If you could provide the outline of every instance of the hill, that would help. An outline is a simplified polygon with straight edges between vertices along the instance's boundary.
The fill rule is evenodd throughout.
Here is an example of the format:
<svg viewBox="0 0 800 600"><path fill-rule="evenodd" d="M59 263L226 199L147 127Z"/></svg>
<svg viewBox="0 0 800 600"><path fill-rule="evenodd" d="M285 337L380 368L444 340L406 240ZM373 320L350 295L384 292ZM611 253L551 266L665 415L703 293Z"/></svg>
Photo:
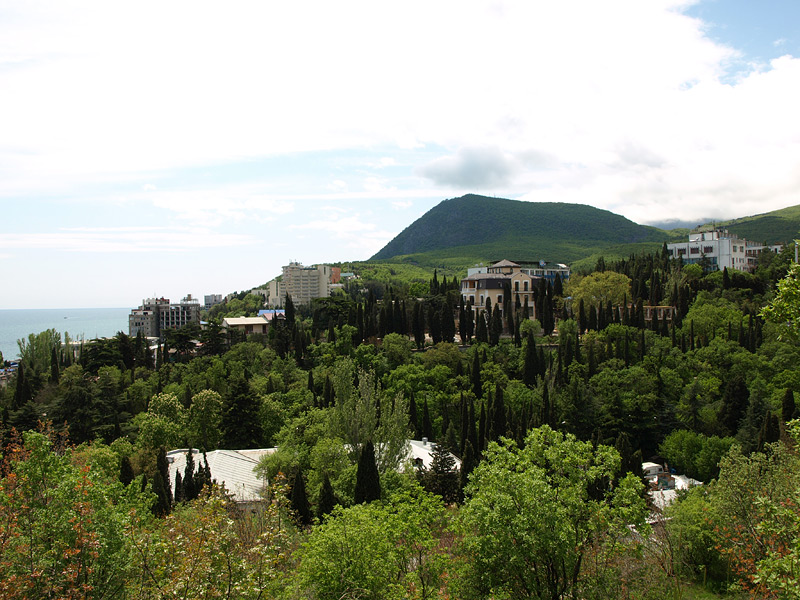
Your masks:
<svg viewBox="0 0 800 600"><path fill-rule="evenodd" d="M612 212L585 205L561 203L537 203L470 195L443 201L410 225L372 257L370 261L400 260L422 264L436 264L453 266L466 265L479 261L507 258L514 260L540 260L571 262L608 249L631 244L657 247L675 237L675 233L637 224Z"/></svg>
<svg viewBox="0 0 800 600"><path fill-rule="evenodd" d="M716 223L714 225L725 228L741 237L746 239L770 244L790 242L800 236L800 204L767 213Z"/></svg>

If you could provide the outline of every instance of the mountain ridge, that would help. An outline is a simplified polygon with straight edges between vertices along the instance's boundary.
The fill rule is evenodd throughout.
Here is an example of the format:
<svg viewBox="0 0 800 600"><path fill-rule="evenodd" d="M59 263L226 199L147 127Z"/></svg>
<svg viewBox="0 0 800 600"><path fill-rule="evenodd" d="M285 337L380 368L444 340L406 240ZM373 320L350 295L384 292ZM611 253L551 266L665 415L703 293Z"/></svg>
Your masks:
<svg viewBox="0 0 800 600"><path fill-rule="evenodd" d="M517 260L543 260L566 263L584 262L596 256L625 257L633 253L656 250L665 242L684 240L689 229L667 230L639 224L613 212L588 205L550 202L530 202L470 194L444 200L413 222L368 260L460 267L474 262L513 257ZM715 223L746 239L773 243L787 241L800 236L800 205L768 213Z"/></svg>

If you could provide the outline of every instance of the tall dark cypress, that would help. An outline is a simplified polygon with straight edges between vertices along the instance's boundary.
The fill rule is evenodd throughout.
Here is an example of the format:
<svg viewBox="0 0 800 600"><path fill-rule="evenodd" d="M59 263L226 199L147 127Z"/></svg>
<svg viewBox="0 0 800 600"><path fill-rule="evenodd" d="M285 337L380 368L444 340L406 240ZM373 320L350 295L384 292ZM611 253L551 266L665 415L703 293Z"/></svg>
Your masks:
<svg viewBox="0 0 800 600"><path fill-rule="evenodd" d="M489 337L490 345L495 346L499 343L503 327L501 311L498 304L495 304L492 313L491 322L489 330Z"/></svg>
<svg viewBox="0 0 800 600"><path fill-rule="evenodd" d="M476 398L481 398L483 393L481 378L481 367L478 350L477 352L477 348L474 352L471 374L472 391Z"/></svg>
<svg viewBox="0 0 800 600"><path fill-rule="evenodd" d="M356 482L354 496L354 500L355 504L367 503L380 499L381 493L380 480L375 457L373 441L368 441L362 449L359 458L356 476Z"/></svg>
<svg viewBox="0 0 800 600"><path fill-rule="evenodd" d="M317 516L321 521L326 516L331 513L338 502L335 495L327 471L324 475L321 489L319 494L319 498L317 506Z"/></svg>
<svg viewBox="0 0 800 600"><path fill-rule="evenodd" d="M529 387L533 387L535 385L538 368L537 361L537 350L533 333L529 330L526 337L526 344L524 353L524 357L522 379L523 383Z"/></svg>
<svg viewBox="0 0 800 600"><path fill-rule="evenodd" d="M429 441L433 441L433 432L431 418L430 416L427 396L424 401L423 408L422 431L423 437L427 438Z"/></svg>
<svg viewBox="0 0 800 600"><path fill-rule="evenodd" d="M487 441L486 439L487 435L487 422L485 406L484 402L481 402L481 410L479 419L478 440L478 452L481 453L486 449Z"/></svg>
<svg viewBox="0 0 800 600"><path fill-rule="evenodd" d="M797 417L797 412L793 390L786 388L782 401L782 410L781 414L783 422L785 423Z"/></svg>
<svg viewBox="0 0 800 600"><path fill-rule="evenodd" d="M296 524L301 527L308 527L312 522L312 516L306 491L304 477L303 479L302 469L298 468L293 482L290 501Z"/></svg>
<svg viewBox="0 0 800 600"><path fill-rule="evenodd" d="M193 452L191 448L189 448L186 457L185 469L182 482L183 488L183 499L188 502L197 498L200 490L196 489L194 471L195 471L194 464Z"/></svg>
<svg viewBox="0 0 800 600"><path fill-rule="evenodd" d="M453 311L446 301L444 302L441 309L440 316L442 341L449 343L453 343L455 338L456 330Z"/></svg>
<svg viewBox="0 0 800 600"><path fill-rule="evenodd" d="M414 436L415 441L421 438L420 434L420 430L417 407L413 392L409 394L409 424Z"/></svg>
<svg viewBox="0 0 800 600"><path fill-rule="evenodd" d="M492 439L496 440L507 434L507 418L503 390L499 383L496 385L493 404L492 427Z"/></svg>

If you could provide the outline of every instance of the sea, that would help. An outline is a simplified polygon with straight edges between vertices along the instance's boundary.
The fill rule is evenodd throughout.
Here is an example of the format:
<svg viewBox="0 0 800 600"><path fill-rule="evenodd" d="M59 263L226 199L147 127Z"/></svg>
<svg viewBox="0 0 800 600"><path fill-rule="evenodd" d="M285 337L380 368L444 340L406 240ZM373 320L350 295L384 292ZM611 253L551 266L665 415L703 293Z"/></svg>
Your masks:
<svg viewBox="0 0 800 600"><path fill-rule="evenodd" d="M65 331L69 334L71 340L87 340L106 337L112 337L120 331L128 334L128 318L131 308L76 308L71 309L0 309L0 350L5 361L14 360L20 355L17 340L28 337L31 333L36 334L49 329L54 329L60 333L63 342Z"/></svg>

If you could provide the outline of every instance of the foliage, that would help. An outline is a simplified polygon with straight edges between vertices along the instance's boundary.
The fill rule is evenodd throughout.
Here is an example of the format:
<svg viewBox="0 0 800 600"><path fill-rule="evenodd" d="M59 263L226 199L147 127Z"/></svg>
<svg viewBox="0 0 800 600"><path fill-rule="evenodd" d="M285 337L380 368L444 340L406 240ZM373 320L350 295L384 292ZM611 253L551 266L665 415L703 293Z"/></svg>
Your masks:
<svg viewBox="0 0 800 600"><path fill-rule="evenodd" d="M621 460L613 448L593 445L544 426L529 433L522 448L507 439L502 446L496 443L490 444L484 459L474 471L466 490L467 498L461 514L464 529L463 552L474 558L470 570L471 585L475 591L519 598L557 598L573 595L581 596L602 580L606 573L588 574L583 568L583 560L590 552L609 553L629 534L628 524L643 525L646 509L640 495L642 483L631 474L614 484Z"/></svg>
<svg viewBox="0 0 800 600"><path fill-rule="evenodd" d="M386 504L376 503L357 505L349 508L335 507L323 523L314 528L298 553L300 562L297 573L297 582L300 596L336 600L343 598L362 598L387 599L411 597L431 598L438 586L442 570L441 555L437 548L437 538L445 524L445 513L440 501L417 489L409 493L395 495Z"/></svg>
<svg viewBox="0 0 800 600"><path fill-rule="evenodd" d="M3 598L122 598L131 567L131 549L127 533L132 513L148 514L149 495L139 493L132 487L125 488L121 483L98 478L89 466L79 467L71 463L69 452L54 452L53 442L43 434L29 432L24 434L22 444L13 446L3 461L7 473L0 483L0 593Z"/></svg>
<svg viewBox="0 0 800 600"><path fill-rule="evenodd" d="M776 297L760 312L765 318L780 325L782 329L782 334L794 340L800 338L800 264L792 262L785 277L778 282Z"/></svg>

